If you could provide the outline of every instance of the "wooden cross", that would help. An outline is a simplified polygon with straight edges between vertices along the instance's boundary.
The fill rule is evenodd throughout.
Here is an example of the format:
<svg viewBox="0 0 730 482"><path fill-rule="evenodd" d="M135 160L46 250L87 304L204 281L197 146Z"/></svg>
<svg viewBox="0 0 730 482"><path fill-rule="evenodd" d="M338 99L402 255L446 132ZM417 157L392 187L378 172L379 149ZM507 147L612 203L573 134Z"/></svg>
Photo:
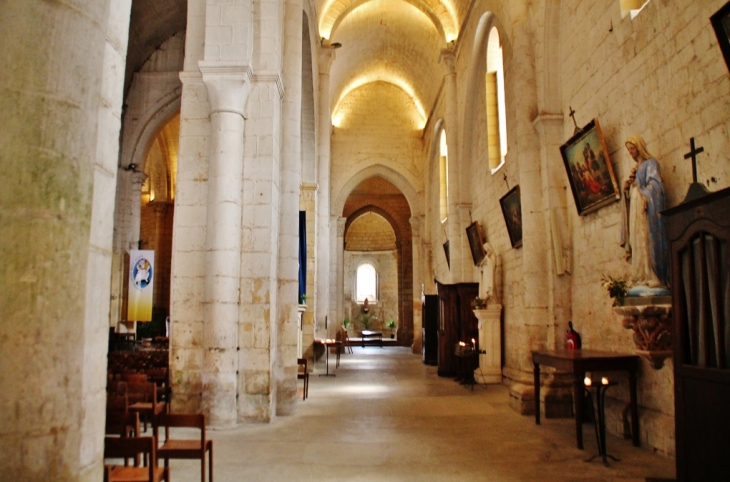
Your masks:
<svg viewBox="0 0 730 482"><path fill-rule="evenodd" d="M574 133L577 133L579 130L575 118L576 111L572 109L572 106L569 106L570 112L569 110L569 115L572 119L574 123L575 129L574 128Z"/></svg>
<svg viewBox="0 0 730 482"><path fill-rule="evenodd" d="M696 159L697 155L705 151L703 147L695 148L695 138L690 138L691 151L684 155L684 159L692 158L692 167L693 183L697 183L697 178Z"/></svg>

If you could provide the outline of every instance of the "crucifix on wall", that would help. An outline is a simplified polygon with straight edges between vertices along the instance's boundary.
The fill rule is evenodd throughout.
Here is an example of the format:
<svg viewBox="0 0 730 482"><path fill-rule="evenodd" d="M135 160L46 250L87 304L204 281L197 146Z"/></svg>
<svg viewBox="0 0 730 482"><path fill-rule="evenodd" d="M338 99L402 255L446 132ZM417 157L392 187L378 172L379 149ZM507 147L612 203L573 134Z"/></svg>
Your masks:
<svg viewBox="0 0 730 482"><path fill-rule="evenodd" d="M697 182L697 155L705 151L703 147L696 147L694 136L690 140L690 152L684 155L684 159L691 159L692 163L692 182L686 195L683 203L702 197L709 193L709 192L703 184Z"/></svg>

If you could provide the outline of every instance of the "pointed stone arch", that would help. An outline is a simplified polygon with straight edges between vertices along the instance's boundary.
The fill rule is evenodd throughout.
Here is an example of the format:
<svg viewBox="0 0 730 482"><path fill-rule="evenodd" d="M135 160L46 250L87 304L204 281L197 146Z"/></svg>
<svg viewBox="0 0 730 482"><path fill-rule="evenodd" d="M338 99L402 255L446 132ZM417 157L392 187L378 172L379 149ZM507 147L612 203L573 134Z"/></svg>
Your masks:
<svg viewBox="0 0 730 482"><path fill-rule="evenodd" d="M407 200L411 210L412 216L420 215L423 211L421 202L417 192L412 183L401 173L390 167L380 164L374 164L356 173L343 185L332 204L331 215L336 216L341 216L348 197L357 186L364 181L370 178L378 176L391 183L398 188Z"/></svg>

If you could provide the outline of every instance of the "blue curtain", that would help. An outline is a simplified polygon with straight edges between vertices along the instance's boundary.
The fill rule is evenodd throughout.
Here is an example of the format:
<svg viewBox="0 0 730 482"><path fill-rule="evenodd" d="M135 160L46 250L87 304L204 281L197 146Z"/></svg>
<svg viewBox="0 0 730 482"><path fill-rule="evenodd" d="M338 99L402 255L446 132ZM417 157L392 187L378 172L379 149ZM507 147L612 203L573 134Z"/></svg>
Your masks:
<svg viewBox="0 0 730 482"><path fill-rule="evenodd" d="M298 301L301 305L303 302L303 295L306 295L306 262L307 258L306 237L306 211L299 211L299 277L298 275L299 287Z"/></svg>

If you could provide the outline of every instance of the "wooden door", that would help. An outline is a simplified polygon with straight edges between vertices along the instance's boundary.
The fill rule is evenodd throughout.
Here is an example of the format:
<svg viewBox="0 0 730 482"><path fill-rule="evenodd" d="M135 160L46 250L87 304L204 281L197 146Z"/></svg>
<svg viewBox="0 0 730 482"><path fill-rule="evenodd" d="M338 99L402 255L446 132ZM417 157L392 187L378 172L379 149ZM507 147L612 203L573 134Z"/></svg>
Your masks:
<svg viewBox="0 0 730 482"><path fill-rule="evenodd" d="M730 481L730 188L668 210L664 214L668 219L671 257L673 318L674 324L674 352L677 479L681 481Z"/></svg>

